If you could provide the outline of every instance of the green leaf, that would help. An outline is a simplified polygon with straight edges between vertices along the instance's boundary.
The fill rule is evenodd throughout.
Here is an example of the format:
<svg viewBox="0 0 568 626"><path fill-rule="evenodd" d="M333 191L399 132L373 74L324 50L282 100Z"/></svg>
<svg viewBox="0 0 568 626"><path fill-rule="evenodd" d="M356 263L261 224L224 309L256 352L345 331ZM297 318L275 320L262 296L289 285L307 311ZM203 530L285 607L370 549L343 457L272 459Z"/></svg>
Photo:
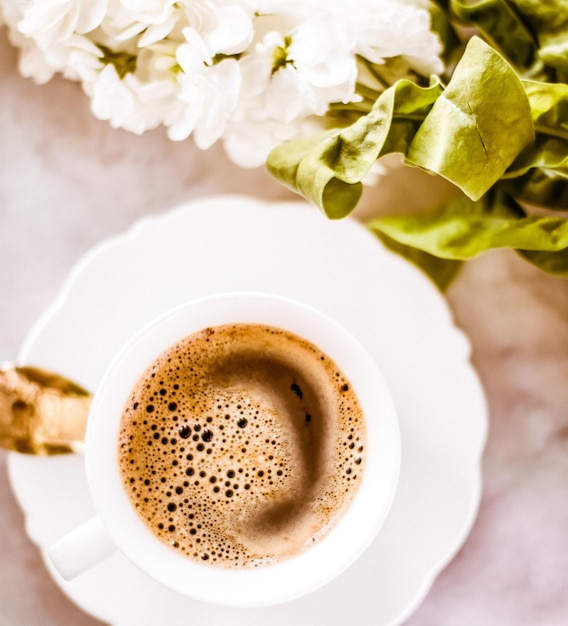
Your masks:
<svg viewBox="0 0 568 626"><path fill-rule="evenodd" d="M551 209L568 210L568 142L554 138L538 137L536 142L521 154L519 158L513 165L500 184L511 195L518 201L532 204Z"/></svg>
<svg viewBox="0 0 568 626"><path fill-rule="evenodd" d="M546 252L538 251L518 250L517 252L526 260L543 271L559 276L568 277L568 248L555 252Z"/></svg>
<svg viewBox="0 0 568 626"><path fill-rule="evenodd" d="M517 201L539 206L545 208L556 210L568 210L568 169L551 171L553 170L541 169L534 169L518 179L507 181L503 188L513 196Z"/></svg>
<svg viewBox="0 0 568 626"><path fill-rule="evenodd" d="M452 13L460 20L466 24L476 26L482 36L512 64L519 70L532 75L542 74L543 70L542 64L538 56L538 48L536 39L527 27L515 9L514 3L509 0L482 0L475 2L469 2L461 0L451 0L450 4Z"/></svg>
<svg viewBox="0 0 568 626"><path fill-rule="evenodd" d="M566 76L568 72L568 2L564 0L507 0L514 6L524 23L529 26L539 46L538 54L547 66L554 68Z"/></svg>
<svg viewBox="0 0 568 626"><path fill-rule="evenodd" d="M477 37L473 37L469 42L450 82L418 130L407 153L407 161L442 176L457 186L472 200L478 200L497 182L521 151L535 139L529 102L521 82L513 70L497 52Z"/></svg>
<svg viewBox="0 0 568 626"><path fill-rule="evenodd" d="M539 82L526 80L523 84L528 95L534 124L537 134L536 141L523 151L503 176L505 188L517 200L553 209L568 210L568 85Z"/></svg>
<svg viewBox="0 0 568 626"><path fill-rule="evenodd" d="M536 132L563 139L568 141L568 85L560 83L550 83L531 80L523 80L522 83L528 98L532 117Z"/></svg>
<svg viewBox="0 0 568 626"><path fill-rule="evenodd" d="M349 183L333 177L333 172L325 164L329 151L335 147L339 130L334 129L310 137L297 139L283 143L271 152L267 160L267 168L281 183L300 194L310 202L324 209L329 217L333 219L344 217L354 209L358 202L362 193L363 187L360 182Z"/></svg>
<svg viewBox="0 0 568 626"><path fill-rule="evenodd" d="M495 188L479 201L472 201L462 195L452 199L437 210L426 215L404 216L387 216L374 219L368 225L373 231L382 233L405 245L417 248L435 256L448 259L466 260L492 248L507 247L524 251L555 252L564 251L568 246L568 220L556 217L527 216L519 205L499 188Z"/></svg>
<svg viewBox="0 0 568 626"><path fill-rule="evenodd" d="M527 148L512 165L503 178L505 180L520 176L528 172L532 169L537 168L551 171L556 170L560 172L565 172L568 168L568 159L567 142L553 138L543 137L538 137L536 142Z"/></svg>
<svg viewBox="0 0 568 626"><path fill-rule="evenodd" d="M434 0L426 1L426 5L431 15L431 27L441 40L443 47L442 57L447 67L452 67L456 59L456 55L461 52L463 45L455 30L451 20L451 13L448 9L448 0Z"/></svg>
<svg viewBox="0 0 568 626"><path fill-rule="evenodd" d="M381 155L396 151L405 152L418 127L442 91L439 81L433 81L429 87L421 87L408 80L401 80L381 94L368 114L361 117L345 129L333 129L309 138L296 139L285 143L273 150L268 157L267 166L270 172L284 184L302 195L309 201L323 209L327 216L333 219L345 217L355 208L362 192L362 180L373 164Z"/></svg>

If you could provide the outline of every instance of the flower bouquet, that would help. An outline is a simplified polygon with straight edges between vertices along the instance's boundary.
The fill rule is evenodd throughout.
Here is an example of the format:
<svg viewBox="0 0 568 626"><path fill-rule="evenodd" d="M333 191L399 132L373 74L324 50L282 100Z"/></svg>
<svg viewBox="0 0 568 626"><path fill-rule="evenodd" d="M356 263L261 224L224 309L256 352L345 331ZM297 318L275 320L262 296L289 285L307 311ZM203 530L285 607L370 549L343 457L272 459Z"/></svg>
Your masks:
<svg viewBox="0 0 568 626"><path fill-rule="evenodd" d="M266 166L278 180L321 208L333 220L353 212L382 157L396 152L406 164L442 177L455 186L455 196L423 214L380 215L367 224L386 244L421 265L443 288L465 260L494 247L509 247L545 271L568 276L568 223L559 211L568 209L568 6L564 0L356 0L348 5L338 0L0 0L0 22L6 25L11 42L20 49L20 73L42 84L56 74L81 83L95 116L137 134L162 125L173 141L191 138L204 150L221 141L229 157L241 167Z"/></svg>

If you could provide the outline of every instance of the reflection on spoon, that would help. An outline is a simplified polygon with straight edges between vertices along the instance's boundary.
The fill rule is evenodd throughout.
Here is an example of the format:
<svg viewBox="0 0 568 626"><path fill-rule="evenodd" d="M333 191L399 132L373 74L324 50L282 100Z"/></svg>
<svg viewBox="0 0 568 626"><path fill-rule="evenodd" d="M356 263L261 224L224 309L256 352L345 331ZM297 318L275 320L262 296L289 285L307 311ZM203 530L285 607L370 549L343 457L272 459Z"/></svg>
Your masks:
<svg viewBox="0 0 568 626"><path fill-rule="evenodd" d="M73 382L57 374L33 367L18 367L8 363L0 364L0 447L17 452L39 455L51 455L78 452L82 451L88 415L91 403L91 394Z"/></svg>

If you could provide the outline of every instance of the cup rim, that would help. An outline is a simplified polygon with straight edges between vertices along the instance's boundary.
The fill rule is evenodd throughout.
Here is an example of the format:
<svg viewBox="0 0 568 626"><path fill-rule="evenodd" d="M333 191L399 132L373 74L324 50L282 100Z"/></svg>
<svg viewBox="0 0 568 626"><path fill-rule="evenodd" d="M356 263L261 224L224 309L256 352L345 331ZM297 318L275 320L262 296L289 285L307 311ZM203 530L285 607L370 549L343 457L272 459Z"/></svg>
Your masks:
<svg viewBox="0 0 568 626"><path fill-rule="evenodd" d="M396 491L400 464L400 442L397 416L387 385L375 361L354 335L330 316L307 304L282 296L256 292L227 292L190 300L166 312L139 330L116 355L107 369L94 396L87 428L85 460L88 484L98 515L120 551L139 568L166 586L195 599L219 605L239 607L267 606L294 599L317 589L337 576L356 560L373 540L388 514ZM367 466L352 503L326 536L312 547L279 563L256 568L230 569L200 564L166 546L149 530L132 505L121 479L118 460L118 434L121 415L136 382L153 360L182 337L206 327L237 322L263 323L292 331L313 343L334 360L354 387L365 416L367 432Z"/></svg>

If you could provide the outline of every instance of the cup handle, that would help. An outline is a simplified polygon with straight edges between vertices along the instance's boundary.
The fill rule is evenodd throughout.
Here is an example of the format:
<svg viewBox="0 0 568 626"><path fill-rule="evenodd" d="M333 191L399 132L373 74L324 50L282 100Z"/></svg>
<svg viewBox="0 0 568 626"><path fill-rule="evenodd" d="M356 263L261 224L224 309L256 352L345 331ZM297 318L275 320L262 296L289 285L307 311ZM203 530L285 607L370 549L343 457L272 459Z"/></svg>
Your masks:
<svg viewBox="0 0 568 626"><path fill-rule="evenodd" d="M99 517L94 517L58 540L47 552L48 557L58 573L66 580L70 580L82 573L106 558L116 551L116 545L101 521Z"/></svg>

